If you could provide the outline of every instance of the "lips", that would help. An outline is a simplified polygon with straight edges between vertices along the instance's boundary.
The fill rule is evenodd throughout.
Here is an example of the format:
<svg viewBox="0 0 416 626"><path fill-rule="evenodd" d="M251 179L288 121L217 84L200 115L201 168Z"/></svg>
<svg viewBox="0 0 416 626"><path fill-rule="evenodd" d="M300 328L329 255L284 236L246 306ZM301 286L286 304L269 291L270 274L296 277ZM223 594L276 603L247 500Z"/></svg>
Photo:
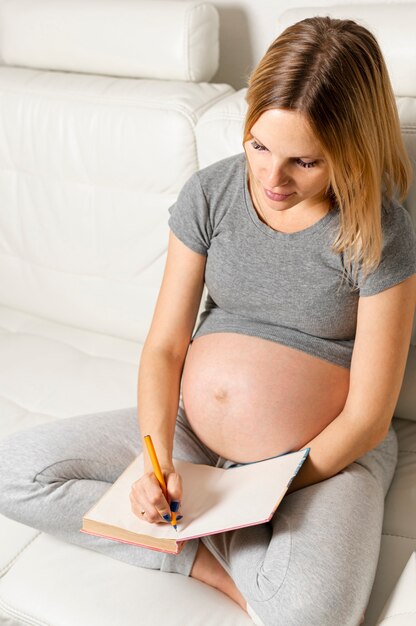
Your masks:
<svg viewBox="0 0 416 626"><path fill-rule="evenodd" d="M270 199L274 201L284 201L288 199L294 192L287 194L282 194L273 192L265 188L264 189L265 195Z"/></svg>

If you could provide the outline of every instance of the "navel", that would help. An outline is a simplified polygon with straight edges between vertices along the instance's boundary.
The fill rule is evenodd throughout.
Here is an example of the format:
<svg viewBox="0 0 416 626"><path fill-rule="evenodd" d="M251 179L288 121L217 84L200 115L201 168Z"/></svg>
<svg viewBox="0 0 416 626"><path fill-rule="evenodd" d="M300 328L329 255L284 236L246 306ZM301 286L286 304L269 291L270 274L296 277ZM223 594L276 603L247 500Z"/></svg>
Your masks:
<svg viewBox="0 0 416 626"><path fill-rule="evenodd" d="M228 398L228 394L227 390L222 387L218 387L213 391L214 398L220 402L225 402Z"/></svg>

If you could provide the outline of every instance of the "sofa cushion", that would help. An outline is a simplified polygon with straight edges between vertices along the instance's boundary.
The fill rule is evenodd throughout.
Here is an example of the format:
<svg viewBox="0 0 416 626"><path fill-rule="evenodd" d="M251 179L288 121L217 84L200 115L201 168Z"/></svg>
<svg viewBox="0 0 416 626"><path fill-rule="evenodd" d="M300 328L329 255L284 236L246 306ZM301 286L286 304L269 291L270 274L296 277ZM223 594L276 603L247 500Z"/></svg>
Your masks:
<svg viewBox="0 0 416 626"><path fill-rule="evenodd" d="M0 304L70 325L136 341L144 341L151 319L163 270L168 237L167 209L175 200L183 184L199 166L195 138L195 124L209 105L235 91L226 85L117 78L0 67L0 196L2 200L0 215Z"/></svg>
<svg viewBox="0 0 416 626"><path fill-rule="evenodd" d="M379 618L376 625L393 626L413 626L416 622L416 550L412 554Z"/></svg>
<svg viewBox="0 0 416 626"><path fill-rule="evenodd" d="M142 344L58 324L52 321L0 306L0 416L0 437L31 426L61 418L136 405L137 370Z"/></svg>
<svg viewBox="0 0 416 626"><path fill-rule="evenodd" d="M219 22L217 10L210 4L198 1L134 0L35 0L5 1L0 4L0 58L9 65L110 75L193 81L209 81L217 70L219 58Z"/></svg>
<svg viewBox="0 0 416 626"><path fill-rule="evenodd" d="M242 89L237 92L231 94L212 105L201 117L196 126L196 136L199 162L201 168L206 167L219 160L219 158L224 158L243 151L243 133L244 119L247 107L245 100L246 89Z"/></svg>
<svg viewBox="0 0 416 626"><path fill-rule="evenodd" d="M167 573L135 567L60 541L50 536L41 533L19 556L13 566L0 580L0 623L9 626L17 626L22 624L72 626L139 626L160 626L163 622L172 626L219 626L250 626L253 622L238 605L222 593L196 580L177 574Z"/></svg>
<svg viewBox="0 0 416 626"><path fill-rule="evenodd" d="M40 533L39 531L23 524L14 521L0 514L0 537L2 537L0 552L0 580L14 564L22 552ZM0 434L1 439L2 434Z"/></svg>

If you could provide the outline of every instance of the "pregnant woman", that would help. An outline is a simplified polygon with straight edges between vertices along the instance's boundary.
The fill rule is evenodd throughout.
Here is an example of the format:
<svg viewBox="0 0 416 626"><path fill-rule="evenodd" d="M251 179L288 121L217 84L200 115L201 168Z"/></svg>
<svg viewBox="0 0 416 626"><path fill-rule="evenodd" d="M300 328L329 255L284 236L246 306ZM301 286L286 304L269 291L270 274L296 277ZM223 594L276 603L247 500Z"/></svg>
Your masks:
<svg viewBox="0 0 416 626"><path fill-rule="evenodd" d="M291 26L274 41L249 80L242 152L193 174L170 210L170 234L166 267L152 323L141 356L138 390L138 419L142 435L151 433L167 483L168 499L164 497L146 456L144 474L132 486L130 498L133 512L150 523L166 523L172 510L181 514L182 482L175 470L174 457L226 468L310 446L310 455L270 523L189 541L176 557L79 533L82 516L142 449L135 409L71 418L16 434L2 444L0 511L9 517L134 565L189 575L223 591L249 613L255 623L274 626L357 626L362 618L373 583L378 558L384 499L393 475L397 457L397 443L391 420L402 382L415 304L415 238L409 216L396 199L405 197L410 181L410 166L402 142L395 103L382 55L373 35L352 21L312 18ZM204 285L208 293L203 311L193 334Z"/></svg>

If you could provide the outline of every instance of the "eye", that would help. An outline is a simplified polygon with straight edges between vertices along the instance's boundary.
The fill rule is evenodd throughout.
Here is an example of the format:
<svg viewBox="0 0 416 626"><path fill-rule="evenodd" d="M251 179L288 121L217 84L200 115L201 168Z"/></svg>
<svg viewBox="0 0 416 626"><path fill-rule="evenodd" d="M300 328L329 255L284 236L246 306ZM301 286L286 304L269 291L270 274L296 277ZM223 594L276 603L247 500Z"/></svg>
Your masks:
<svg viewBox="0 0 416 626"><path fill-rule="evenodd" d="M296 161L296 163L300 166L304 168L311 168L316 166L317 161L310 162L306 162L299 158L297 158Z"/></svg>
<svg viewBox="0 0 416 626"><path fill-rule="evenodd" d="M254 149L260 151L264 151L268 149L264 146L260 144L255 140L254 139L251 143L251 145Z"/></svg>

